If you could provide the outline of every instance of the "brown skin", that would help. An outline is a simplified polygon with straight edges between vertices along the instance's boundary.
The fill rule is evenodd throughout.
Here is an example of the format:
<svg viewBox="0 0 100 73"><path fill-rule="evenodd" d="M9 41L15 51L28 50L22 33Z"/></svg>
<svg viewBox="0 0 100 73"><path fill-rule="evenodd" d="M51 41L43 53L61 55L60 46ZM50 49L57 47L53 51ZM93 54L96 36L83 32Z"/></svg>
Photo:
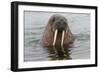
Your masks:
<svg viewBox="0 0 100 73"><path fill-rule="evenodd" d="M55 45L56 49L57 47L61 47L61 43L62 31L64 30L65 31L64 38L64 42L63 47L66 48L71 47L72 42L73 44L74 39L73 35L69 28L67 21L67 19L60 15L53 15L49 20L49 21L44 31L42 38L41 43L43 47L53 47L54 34L56 29L58 29L57 39ZM67 28L67 33L66 31Z"/></svg>

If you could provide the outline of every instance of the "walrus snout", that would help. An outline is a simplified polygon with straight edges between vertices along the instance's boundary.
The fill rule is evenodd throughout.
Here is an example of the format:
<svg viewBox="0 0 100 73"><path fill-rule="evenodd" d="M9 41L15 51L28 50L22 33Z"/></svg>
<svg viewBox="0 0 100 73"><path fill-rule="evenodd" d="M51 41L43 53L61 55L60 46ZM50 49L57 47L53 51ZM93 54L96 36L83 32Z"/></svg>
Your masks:
<svg viewBox="0 0 100 73"><path fill-rule="evenodd" d="M56 24L55 22L55 27L58 31L59 32L63 32L61 31L66 30L67 26L66 22L57 22Z"/></svg>
<svg viewBox="0 0 100 73"><path fill-rule="evenodd" d="M53 29L54 32L57 28L58 32L63 32L61 31L65 30L65 32L68 27L67 20L65 17L58 15L53 15L55 16L51 17L50 22L52 22L52 25L51 25Z"/></svg>

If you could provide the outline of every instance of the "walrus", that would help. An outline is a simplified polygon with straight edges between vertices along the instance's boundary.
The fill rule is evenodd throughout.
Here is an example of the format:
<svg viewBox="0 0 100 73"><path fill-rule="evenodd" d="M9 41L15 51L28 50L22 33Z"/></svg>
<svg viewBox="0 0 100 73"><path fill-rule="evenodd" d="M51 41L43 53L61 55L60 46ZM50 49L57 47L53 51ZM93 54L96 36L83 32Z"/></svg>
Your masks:
<svg viewBox="0 0 100 73"><path fill-rule="evenodd" d="M63 49L64 51L64 48L72 47L71 46L74 40L74 37L68 25L68 23L67 19L63 16L58 14L53 14L55 15L52 15L47 24L47 26L46 26L44 31L43 34L41 42L42 46L45 47L49 48L52 47L56 48L56 51L58 47L59 49L59 47Z"/></svg>

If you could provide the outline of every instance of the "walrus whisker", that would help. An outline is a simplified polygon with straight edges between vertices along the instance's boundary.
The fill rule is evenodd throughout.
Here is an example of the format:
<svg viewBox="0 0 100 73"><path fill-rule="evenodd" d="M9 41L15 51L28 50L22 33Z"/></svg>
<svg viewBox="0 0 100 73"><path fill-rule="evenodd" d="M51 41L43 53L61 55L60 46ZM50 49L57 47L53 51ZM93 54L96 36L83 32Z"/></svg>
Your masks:
<svg viewBox="0 0 100 73"><path fill-rule="evenodd" d="M62 34L61 45L62 50L64 53L64 46L63 48L64 39L64 35L65 33L63 29Z"/></svg>

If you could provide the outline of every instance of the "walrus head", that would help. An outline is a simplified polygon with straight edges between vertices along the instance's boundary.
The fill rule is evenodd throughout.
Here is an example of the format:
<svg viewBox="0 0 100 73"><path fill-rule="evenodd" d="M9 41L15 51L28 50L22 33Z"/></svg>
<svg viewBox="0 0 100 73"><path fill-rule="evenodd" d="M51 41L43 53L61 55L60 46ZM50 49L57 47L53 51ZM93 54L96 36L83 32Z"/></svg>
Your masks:
<svg viewBox="0 0 100 73"><path fill-rule="evenodd" d="M57 35L57 34L61 33L59 34L62 34L61 41L61 47L63 48L64 34L66 34L64 33L68 31L68 27L67 20L66 18L60 15L54 15L50 18L49 22L51 27L52 32L54 32L54 35L53 46L55 46Z"/></svg>
<svg viewBox="0 0 100 73"><path fill-rule="evenodd" d="M51 23L51 31L52 29L54 33L56 30L58 30L58 32L66 31L67 27L68 27L67 20L66 18L60 15L54 15L50 18L49 23Z"/></svg>

